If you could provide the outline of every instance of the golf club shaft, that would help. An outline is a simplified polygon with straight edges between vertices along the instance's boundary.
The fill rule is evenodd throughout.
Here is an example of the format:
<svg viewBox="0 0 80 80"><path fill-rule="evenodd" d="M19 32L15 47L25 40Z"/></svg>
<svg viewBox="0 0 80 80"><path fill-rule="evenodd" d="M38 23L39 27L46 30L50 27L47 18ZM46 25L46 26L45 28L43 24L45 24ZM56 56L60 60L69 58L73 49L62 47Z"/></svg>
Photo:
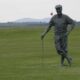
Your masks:
<svg viewBox="0 0 80 80"><path fill-rule="evenodd" d="M42 38L42 65L44 65L44 40Z"/></svg>

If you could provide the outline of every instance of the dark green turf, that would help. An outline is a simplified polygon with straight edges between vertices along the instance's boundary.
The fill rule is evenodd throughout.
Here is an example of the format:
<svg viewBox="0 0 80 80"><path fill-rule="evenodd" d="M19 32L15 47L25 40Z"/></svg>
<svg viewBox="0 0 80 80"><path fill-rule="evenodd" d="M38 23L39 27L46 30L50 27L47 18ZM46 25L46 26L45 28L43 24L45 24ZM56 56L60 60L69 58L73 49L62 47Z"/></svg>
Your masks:
<svg viewBox="0 0 80 80"><path fill-rule="evenodd" d="M44 40L44 54L42 54L42 47L40 37L41 34L44 30L44 28L23 28L21 29L0 29L0 80L80 80L80 28L75 28L71 34L70 33L69 40L69 53L73 58L73 62L72 67L67 67L69 66L63 67L61 67L60 64L60 57L56 52L53 39L53 33L51 30L49 34L47 34ZM68 63L66 62L65 62L66 64Z"/></svg>

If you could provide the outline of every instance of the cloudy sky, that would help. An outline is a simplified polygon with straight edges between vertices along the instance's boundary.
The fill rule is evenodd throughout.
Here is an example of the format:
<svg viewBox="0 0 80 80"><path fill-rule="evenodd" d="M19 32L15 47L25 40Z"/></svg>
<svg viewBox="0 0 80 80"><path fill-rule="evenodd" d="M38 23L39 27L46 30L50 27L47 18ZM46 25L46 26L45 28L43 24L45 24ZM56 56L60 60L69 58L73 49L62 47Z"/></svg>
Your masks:
<svg viewBox="0 0 80 80"><path fill-rule="evenodd" d="M54 5L61 4L63 7L63 13L68 15L74 19L78 21L80 21L80 8L79 10L80 6L80 0L0 0L0 22L15 21L16 19L27 18L42 18L51 17L50 13L53 12L54 15L56 13L54 7L56 6Z"/></svg>

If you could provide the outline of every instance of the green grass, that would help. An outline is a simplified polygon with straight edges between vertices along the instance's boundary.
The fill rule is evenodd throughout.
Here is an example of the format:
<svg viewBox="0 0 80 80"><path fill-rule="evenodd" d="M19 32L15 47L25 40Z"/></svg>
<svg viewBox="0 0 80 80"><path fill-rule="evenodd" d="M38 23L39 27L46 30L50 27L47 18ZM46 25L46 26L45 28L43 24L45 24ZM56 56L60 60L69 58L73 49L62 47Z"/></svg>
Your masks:
<svg viewBox="0 0 80 80"><path fill-rule="evenodd" d="M56 53L53 36L53 32L51 31L47 34L44 40L44 54L42 54L42 49L40 37L41 34L44 30L44 28L23 28L21 29L0 29L0 80L80 80L80 28L75 28L71 34L70 33L69 40L69 53L73 58L73 63L72 67L61 67L60 64L60 56ZM67 62L66 63L67 65Z"/></svg>

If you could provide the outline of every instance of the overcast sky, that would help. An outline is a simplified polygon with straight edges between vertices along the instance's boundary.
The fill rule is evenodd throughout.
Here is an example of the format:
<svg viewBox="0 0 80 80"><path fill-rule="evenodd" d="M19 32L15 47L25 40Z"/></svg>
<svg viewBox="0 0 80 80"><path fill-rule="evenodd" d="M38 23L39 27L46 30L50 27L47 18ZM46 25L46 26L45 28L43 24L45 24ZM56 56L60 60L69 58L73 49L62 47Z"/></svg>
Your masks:
<svg viewBox="0 0 80 80"><path fill-rule="evenodd" d="M63 13L68 15L72 18L78 21L80 21L80 8L79 10L80 6L80 0L0 0L0 22L15 21L16 19L27 18L27 17L30 18L42 18L51 17L50 14L52 11L54 16L55 12L56 13L54 8L56 4L61 4L63 7Z"/></svg>

